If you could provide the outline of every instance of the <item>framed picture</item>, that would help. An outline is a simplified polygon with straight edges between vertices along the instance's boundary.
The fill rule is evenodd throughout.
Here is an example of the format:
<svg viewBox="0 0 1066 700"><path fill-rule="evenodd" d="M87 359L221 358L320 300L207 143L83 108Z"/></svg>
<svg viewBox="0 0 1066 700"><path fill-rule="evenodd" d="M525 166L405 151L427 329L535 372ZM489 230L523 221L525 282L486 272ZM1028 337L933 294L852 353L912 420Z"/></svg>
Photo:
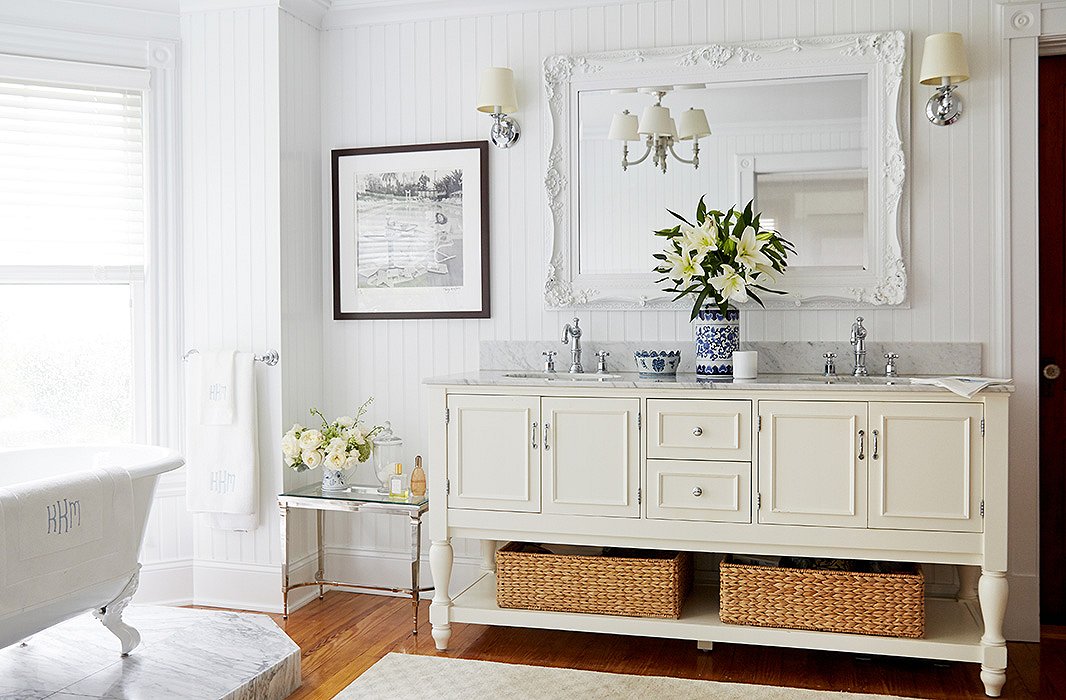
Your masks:
<svg viewBox="0 0 1066 700"><path fill-rule="evenodd" d="M488 141L460 142L332 150L332 170L334 319L386 319L489 318L489 269Z"/></svg>

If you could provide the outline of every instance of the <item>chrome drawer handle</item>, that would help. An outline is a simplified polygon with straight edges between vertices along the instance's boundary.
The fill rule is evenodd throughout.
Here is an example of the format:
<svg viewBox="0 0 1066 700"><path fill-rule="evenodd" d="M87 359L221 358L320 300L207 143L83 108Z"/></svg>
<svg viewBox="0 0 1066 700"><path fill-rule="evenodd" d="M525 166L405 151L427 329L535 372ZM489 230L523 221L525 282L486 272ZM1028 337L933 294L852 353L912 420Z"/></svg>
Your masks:
<svg viewBox="0 0 1066 700"><path fill-rule="evenodd" d="M697 437L702 436L703 432L703 431L702 427L698 426L692 430L692 434Z"/></svg>
<svg viewBox="0 0 1066 700"><path fill-rule="evenodd" d="M701 497L703 492L701 487L697 486L692 490L692 495L695 497Z"/></svg>
<svg viewBox="0 0 1066 700"><path fill-rule="evenodd" d="M532 449L537 450L537 422L533 421L531 428L531 445Z"/></svg>
<svg viewBox="0 0 1066 700"><path fill-rule="evenodd" d="M859 451L857 457L858 460L864 460L865 456L864 453L864 446L865 430L858 430Z"/></svg>
<svg viewBox="0 0 1066 700"><path fill-rule="evenodd" d="M878 459L878 430L874 430L872 433L873 444L872 457L873 461Z"/></svg>
<svg viewBox="0 0 1066 700"><path fill-rule="evenodd" d="M544 431L543 440L543 450L547 451L551 449L549 441L549 435L550 423L546 421L543 426Z"/></svg>

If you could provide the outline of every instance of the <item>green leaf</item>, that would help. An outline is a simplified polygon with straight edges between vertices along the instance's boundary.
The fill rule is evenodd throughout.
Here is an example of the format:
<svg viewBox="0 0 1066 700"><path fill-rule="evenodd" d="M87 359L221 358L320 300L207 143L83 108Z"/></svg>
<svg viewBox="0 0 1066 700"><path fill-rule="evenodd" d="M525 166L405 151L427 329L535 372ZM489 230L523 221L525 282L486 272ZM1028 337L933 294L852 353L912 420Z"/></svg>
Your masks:
<svg viewBox="0 0 1066 700"><path fill-rule="evenodd" d="M765 305L761 299L753 292L749 288L747 291L748 296L755 301L761 306L765 308Z"/></svg>
<svg viewBox="0 0 1066 700"><path fill-rule="evenodd" d="M667 212L676 218L688 225L691 226L693 225L681 215L667 208Z"/></svg>
<svg viewBox="0 0 1066 700"><path fill-rule="evenodd" d="M703 224L706 218L706 214L707 210L706 205L704 200L706 195L702 195L698 203L697 208L696 219L698 224Z"/></svg>

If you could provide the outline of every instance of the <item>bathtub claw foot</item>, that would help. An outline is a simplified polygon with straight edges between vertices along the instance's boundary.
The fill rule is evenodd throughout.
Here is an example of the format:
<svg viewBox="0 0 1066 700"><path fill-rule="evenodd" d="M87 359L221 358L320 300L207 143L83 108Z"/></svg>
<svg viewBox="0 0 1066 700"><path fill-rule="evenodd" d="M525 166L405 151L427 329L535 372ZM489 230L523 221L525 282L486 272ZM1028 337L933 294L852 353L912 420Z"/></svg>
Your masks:
<svg viewBox="0 0 1066 700"><path fill-rule="evenodd" d="M109 630L118 637L121 644L122 656L128 656L140 643L140 635L138 631L124 622L121 616L138 588L140 565L139 565L126 585L114 600L103 607L93 611L93 615Z"/></svg>

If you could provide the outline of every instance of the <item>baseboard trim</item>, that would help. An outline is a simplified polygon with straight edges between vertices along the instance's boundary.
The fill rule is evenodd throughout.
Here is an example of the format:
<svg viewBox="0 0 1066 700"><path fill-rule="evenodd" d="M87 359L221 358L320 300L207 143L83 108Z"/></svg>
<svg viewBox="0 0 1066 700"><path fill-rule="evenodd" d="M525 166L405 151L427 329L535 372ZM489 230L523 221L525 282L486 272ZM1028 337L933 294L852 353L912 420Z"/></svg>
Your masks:
<svg viewBox="0 0 1066 700"><path fill-rule="evenodd" d="M142 565L138 590L133 599L135 604L146 604L180 606L192 604L193 576L193 560L189 558L146 563Z"/></svg>

